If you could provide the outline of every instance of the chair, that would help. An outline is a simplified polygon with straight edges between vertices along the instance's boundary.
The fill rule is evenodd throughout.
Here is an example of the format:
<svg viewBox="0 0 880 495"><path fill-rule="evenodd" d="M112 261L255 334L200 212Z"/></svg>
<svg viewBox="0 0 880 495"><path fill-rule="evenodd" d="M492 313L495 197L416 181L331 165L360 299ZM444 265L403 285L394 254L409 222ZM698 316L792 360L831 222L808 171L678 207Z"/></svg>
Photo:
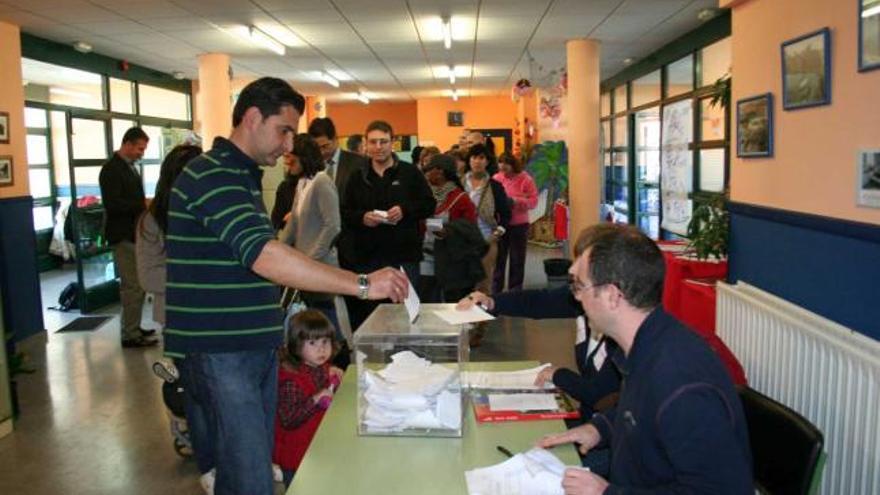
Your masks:
<svg viewBox="0 0 880 495"><path fill-rule="evenodd" d="M743 406L749 432L749 437L753 459L753 473L756 490L763 494L790 494L807 495L817 491L824 461L822 432L797 412L749 387L740 387L739 393Z"/></svg>

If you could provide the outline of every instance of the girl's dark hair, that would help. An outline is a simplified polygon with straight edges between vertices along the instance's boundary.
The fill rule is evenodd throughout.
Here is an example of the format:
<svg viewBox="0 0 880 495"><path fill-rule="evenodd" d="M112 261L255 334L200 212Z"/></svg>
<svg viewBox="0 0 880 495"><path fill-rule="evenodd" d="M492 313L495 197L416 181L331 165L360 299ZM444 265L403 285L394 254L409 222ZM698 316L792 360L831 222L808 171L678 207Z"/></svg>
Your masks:
<svg viewBox="0 0 880 495"><path fill-rule="evenodd" d="M148 208L148 212L153 216L163 235L167 234L169 204L171 190L174 182L182 171L187 163L202 153L202 147L195 145L178 145L167 154L160 168L160 174L153 199ZM140 229L143 225L141 220Z"/></svg>
<svg viewBox="0 0 880 495"><path fill-rule="evenodd" d="M498 158L498 162L510 165L514 172L515 173L519 173L523 171L524 167L522 162L516 158L513 154L507 152L503 152Z"/></svg>
<svg viewBox="0 0 880 495"><path fill-rule="evenodd" d="M319 146L309 134L303 133L295 135L292 153L298 158L304 177L311 178L326 167Z"/></svg>
<svg viewBox="0 0 880 495"><path fill-rule="evenodd" d="M287 358L293 365L298 365L302 362L301 351L306 341L328 338L332 346L331 358L339 351L340 345L337 341L335 328L328 318L318 310L307 309L291 317L286 330L286 350Z"/></svg>
<svg viewBox="0 0 880 495"><path fill-rule="evenodd" d="M478 143L468 148L467 158L466 160L465 171L470 172L470 162L472 157L484 156L487 160L487 168L486 166L487 173L490 177L497 172L497 167L496 158L489 148L486 145Z"/></svg>

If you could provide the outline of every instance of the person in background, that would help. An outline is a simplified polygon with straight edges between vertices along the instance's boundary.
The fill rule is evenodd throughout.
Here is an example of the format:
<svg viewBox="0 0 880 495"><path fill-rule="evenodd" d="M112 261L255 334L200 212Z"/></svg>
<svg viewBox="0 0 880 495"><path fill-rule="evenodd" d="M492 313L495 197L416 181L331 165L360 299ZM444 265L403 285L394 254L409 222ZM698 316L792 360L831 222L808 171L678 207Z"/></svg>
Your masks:
<svg viewBox="0 0 880 495"><path fill-rule="evenodd" d="M418 146L413 147L410 153L412 164L421 170L421 156L425 147L421 146L416 145Z"/></svg>
<svg viewBox="0 0 880 495"><path fill-rule="evenodd" d="M142 180L135 163L142 158L149 141L148 135L139 127L132 127L125 132L120 147L109 160L101 168L99 178L100 189L106 215L104 233L105 239L112 248L117 274L120 279L119 293L122 310L120 321L121 344L123 348L134 348L154 346L159 342L153 337L155 330L146 330L141 327L142 310L145 294L138 279L135 249L135 231L138 220L147 207Z"/></svg>
<svg viewBox="0 0 880 495"><path fill-rule="evenodd" d="M446 224L460 219L476 224L476 208L465 191L455 171L454 159L450 155L436 154L430 161L423 170L427 181L430 186L437 205L433 215L428 221L423 244L423 258L420 265L420 276L421 288L419 292L424 302L430 303L443 301L450 302L457 301L461 296L453 293L443 294L435 276L434 250L436 238L442 238L444 234L442 228Z"/></svg>
<svg viewBox="0 0 880 495"><path fill-rule="evenodd" d="M334 182L340 198L344 197L346 185L350 176L357 170L366 166L366 160L360 155L339 148L338 138L335 126L331 118L314 118L309 126L308 133L318 145L325 163L325 171Z"/></svg>
<svg viewBox="0 0 880 495"><path fill-rule="evenodd" d="M529 223L528 212L537 205L538 195L535 183L531 176L524 170L524 166L516 157L509 153L503 153L499 158L500 171L492 178L502 184L508 197L512 203L512 212L510 224L505 236L499 240L497 260L493 278L492 293L499 293L504 290L508 259L509 257L509 275L507 286L508 291L522 288L523 284Z"/></svg>
<svg viewBox="0 0 880 495"><path fill-rule="evenodd" d="M275 200L271 216L273 226L276 231L281 231L288 221L296 189L297 184L302 174L302 170L298 163L290 153L284 153L283 159L285 170L285 176L283 181L279 185L276 191Z"/></svg>
<svg viewBox="0 0 880 495"><path fill-rule="evenodd" d="M748 430L742 406L731 379L718 358L701 338L663 310L661 304L665 267L663 256L655 243L633 226L615 225L595 234L596 226L586 229L579 237L576 248L582 253L569 270L572 280L572 292L583 308L592 327L615 341L622 351L611 356L623 376L617 408L595 414L587 424L539 439L537 446L544 448L573 443L579 444L582 453L607 445L611 447L611 467L608 479L586 470L566 469L562 484L566 494L665 493L754 494Z"/></svg>
<svg viewBox="0 0 880 495"><path fill-rule="evenodd" d="M423 173L426 167L433 157L442 154L439 148L435 146L429 146L424 148L421 152L420 156L419 161L413 163L418 163L419 168Z"/></svg>
<svg viewBox="0 0 880 495"><path fill-rule="evenodd" d="M354 134L349 136L347 141L346 146L347 151L366 157L364 140L362 134Z"/></svg>
<svg viewBox="0 0 880 495"><path fill-rule="evenodd" d="M331 365L330 360L339 347L335 337L337 332L331 322L319 311L309 309L296 314L289 322L286 331L286 345L281 348L278 375L278 405L275 417L273 462L281 467L285 488L289 486L323 418L342 379L342 370Z"/></svg>
<svg viewBox="0 0 880 495"><path fill-rule="evenodd" d="M468 152L460 150L453 151L448 154L454 158L455 162L455 166L456 172L459 178L463 183L468 166Z"/></svg>
<svg viewBox="0 0 880 495"><path fill-rule="evenodd" d="M337 251L333 243L341 229L339 201L334 182L326 172L320 149L315 141L307 134L298 134L294 139L293 150L291 156L302 172L302 177L298 182L288 224L280 234L279 239L286 244L290 245L315 260L329 265L338 266ZM328 317L335 327L339 327L332 294L313 292L302 292L302 298L308 307L320 310Z"/></svg>
<svg viewBox="0 0 880 495"><path fill-rule="evenodd" d="M392 150L393 130L386 121L373 121L367 127L365 133L370 164L350 176L342 204L342 231L339 242L340 262L355 270L389 267L398 270L402 267L406 272L415 291L418 286L419 263L422 257L422 238L418 225L434 212L436 203L430 188L421 172L412 164L399 160ZM348 297L346 303L352 331L356 331L379 302L358 300Z"/></svg>

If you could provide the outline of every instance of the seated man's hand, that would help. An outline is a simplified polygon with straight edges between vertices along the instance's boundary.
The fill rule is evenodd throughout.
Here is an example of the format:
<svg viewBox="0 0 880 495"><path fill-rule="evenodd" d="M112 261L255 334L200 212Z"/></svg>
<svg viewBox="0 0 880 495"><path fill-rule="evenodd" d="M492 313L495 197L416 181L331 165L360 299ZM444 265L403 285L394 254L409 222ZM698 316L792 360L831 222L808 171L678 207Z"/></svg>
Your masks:
<svg viewBox="0 0 880 495"><path fill-rule="evenodd" d="M375 227L380 224L383 223L384 219L381 215L378 214L373 211L367 211L364 215L362 220L364 225L368 227Z"/></svg>
<svg viewBox="0 0 880 495"><path fill-rule="evenodd" d="M600 435L597 429L591 424L586 424L560 433L552 434L544 436L536 442L536 446L542 448L547 448L566 444L575 443L579 444L579 450L581 454L585 454L600 442Z"/></svg>
<svg viewBox="0 0 880 495"><path fill-rule="evenodd" d="M369 282L368 299L372 300L391 299L394 303L402 302L407 296L410 284L405 273L401 270L389 267L385 267L368 275Z"/></svg>
<svg viewBox="0 0 880 495"><path fill-rule="evenodd" d="M543 387L545 383L552 380L553 375L558 368L554 366L545 366L538 374L534 382L534 386Z"/></svg>
<svg viewBox="0 0 880 495"><path fill-rule="evenodd" d="M387 221L393 224L397 224L403 217L403 209L399 206L394 206L387 211Z"/></svg>
<svg viewBox="0 0 880 495"><path fill-rule="evenodd" d="M565 471L562 486L566 495L601 495L608 486L608 482L599 476L585 469L570 468Z"/></svg>
<svg viewBox="0 0 880 495"><path fill-rule="evenodd" d="M494 310L494 300L489 296L478 291L475 291L459 301L456 306L456 309L461 310L468 310L476 304L478 304L488 311Z"/></svg>

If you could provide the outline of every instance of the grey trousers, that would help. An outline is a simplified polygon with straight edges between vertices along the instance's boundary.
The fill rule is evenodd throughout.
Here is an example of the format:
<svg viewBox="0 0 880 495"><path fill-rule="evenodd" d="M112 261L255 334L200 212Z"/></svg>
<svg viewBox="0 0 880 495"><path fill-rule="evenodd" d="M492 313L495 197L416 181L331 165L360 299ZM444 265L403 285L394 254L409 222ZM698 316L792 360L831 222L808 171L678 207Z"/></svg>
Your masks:
<svg viewBox="0 0 880 495"><path fill-rule="evenodd" d="M120 279L120 298L122 309L121 322L120 320L121 339L126 340L140 337L142 310L145 298L145 294L141 287L139 282L136 263L135 244L129 241L121 241L113 246L116 272Z"/></svg>

